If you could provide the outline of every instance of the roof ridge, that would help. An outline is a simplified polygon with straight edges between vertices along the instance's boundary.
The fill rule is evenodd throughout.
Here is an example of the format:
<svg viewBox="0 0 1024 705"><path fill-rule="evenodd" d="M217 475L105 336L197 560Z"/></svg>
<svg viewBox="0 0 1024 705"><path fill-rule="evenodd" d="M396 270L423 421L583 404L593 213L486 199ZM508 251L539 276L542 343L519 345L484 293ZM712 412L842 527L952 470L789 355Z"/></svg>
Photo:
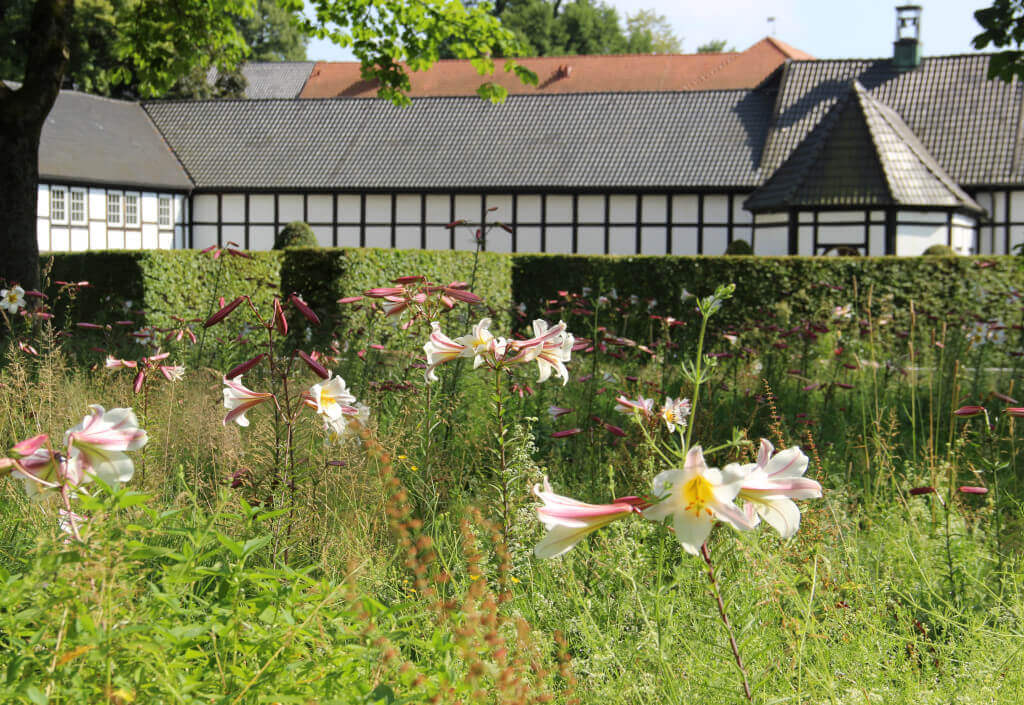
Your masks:
<svg viewBox="0 0 1024 705"><path fill-rule="evenodd" d="M574 54L535 56L507 57L492 57L496 64L505 60L520 62L530 60L562 60L573 59L596 60L613 60L617 58L658 58L703 57L708 55L699 52L674 54L646 53L634 52L636 53L608 54ZM443 58L432 62L431 67L441 64L462 63L469 63L472 59ZM312 60L312 64L357 65L362 63L358 61L344 61ZM720 55L738 55L744 53L737 51L731 52L716 52Z"/></svg>
<svg viewBox="0 0 1024 705"><path fill-rule="evenodd" d="M816 164L824 149L832 132L839 123L842 114L849 104L849 95L848 93L838 99L817 125L779 166L774 173L778 173L791 160L796 157L801 147L814 137L815 141L808 146L812 158L810 162L811 167ZM811 169L807 168L797 172L799 178L793 180L794 182L787 190L783 191L783 200L788 201L804 184L809 176Z"/></svg>
<svg viewBox="0 0 1024 705"><path fill-rule="evenodd" d="M758 88L732 88L726 89L675 90L595 91L564 93L518 94L509 93L505 100L537 100L541 99L558 100L596 96L669 96L752 93L758 92ZM248 104L265 103L288 103L303 104L321 102L340 102L373 101L387 103L387 100L374 96L352 96L348 97L328 96L329 97L291 98L207 98L202 99L158 98L134 102L141 105L168 104L217 104L240 103ZM446 101L450 100L473 101L487 104L491 104L477 95L460 94L444 96L420 96L412 97L413 104L422 101Z"/></svg>
<svg viewBox="0 0 1024 705"><path fill-rule="evenodd" d="M721 71L727 66L739 60L749 49L742 52L733 53L723 61L717 64L706 72L686 84L688 86L695 86L706 81Z"/></svg>
<svg viewBox="0 0 1024 705"><path fill-rule="evenodd" d="M196 179L192 173L181 159L177 152L172 147L166 135L162 129L152 117L144 104L139 101L138 105L141 111L160 139L167 150L178 164L184 173L194 189L196 184Z"/></svg>

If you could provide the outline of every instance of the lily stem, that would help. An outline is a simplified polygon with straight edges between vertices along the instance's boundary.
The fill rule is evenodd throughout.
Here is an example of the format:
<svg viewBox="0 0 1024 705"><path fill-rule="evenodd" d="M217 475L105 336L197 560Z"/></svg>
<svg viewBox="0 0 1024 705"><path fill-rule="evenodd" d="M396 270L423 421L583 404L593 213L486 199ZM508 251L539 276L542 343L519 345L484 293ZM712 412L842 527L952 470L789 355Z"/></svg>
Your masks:
<svg viewBox="0 0 1024 705"><path fill-rule="evenodd" d="M706 542L701 545L701 555L707 566L709 578L717 604L719 614L726 628L734 658L742 679L744 693L747 700L752 702L752 695L747 676L746 670L741 657L732 626L726 612L717 581L709 548Z"/></svg>

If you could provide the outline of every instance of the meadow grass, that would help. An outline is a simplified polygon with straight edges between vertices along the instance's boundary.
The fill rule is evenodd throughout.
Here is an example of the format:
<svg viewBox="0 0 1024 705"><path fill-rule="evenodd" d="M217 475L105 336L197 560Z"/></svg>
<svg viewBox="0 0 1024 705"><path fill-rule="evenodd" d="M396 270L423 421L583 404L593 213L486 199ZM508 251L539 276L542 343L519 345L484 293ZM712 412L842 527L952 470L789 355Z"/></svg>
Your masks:
<svg viewBox="0 0 1024 705"><path fill-rule="evenodd" d="M323 358L373 411L366 429L328 446L312 411L297 417L284 454L281 422L267 403L250 411L251 427L224 426L220 369L189 369L178 383L154 376L136 393L131 371L104 369L48 335L29 356L11 342L0 376L0 439L6 447L41 432L57 439L93 404L134 408L150 442L133 456L136 474L124 490L110 488L79 499L88 519L78 542L60 530L54 502L31 502L13 479L0 483L0 692L4 702L215 703L488 702L743 703L740 675L711 592L704 561L684 554L668 527L640 521L613 522L559 558L538 561L532 551L544 534L530 490L546 474L559 493L596 503L649 491L652 477L666 468L631 417L615 411L616 395L694 396L679 363L695 353L672 347L672 324L649 323L646 340L625 339L629 319L566 314L583 344L568 364L571 379L536 383L534 366L508 377L452 364L437 369L444 382L427 385L416 357L334 353ZM1016 703L1024 689L1022 511L1014 419L1003 412L1018 376L1004 350L967 342L960 327L920 322L909 337L881 340L880 327L826 318L825 330L709 330L706 349L717 362L701 392L691 431L714 466L753 461L755 440L764 436L780 448L799 444L811 459L808 474L825 486L823 499L803 501L800 532L785 541L765 526L748 533L717 525L708 544L755 703ZM278 391L276 372L246 372L246 386ZM321 380L298 363L288 368L293 391ZM968 402L986 405L991 416L955 417L952 411ZM428 327L419 321L406 334L427 340ZM984 486L988 494L960 493L960 486ZM556 419L548 406L573 410Z"/></svg>

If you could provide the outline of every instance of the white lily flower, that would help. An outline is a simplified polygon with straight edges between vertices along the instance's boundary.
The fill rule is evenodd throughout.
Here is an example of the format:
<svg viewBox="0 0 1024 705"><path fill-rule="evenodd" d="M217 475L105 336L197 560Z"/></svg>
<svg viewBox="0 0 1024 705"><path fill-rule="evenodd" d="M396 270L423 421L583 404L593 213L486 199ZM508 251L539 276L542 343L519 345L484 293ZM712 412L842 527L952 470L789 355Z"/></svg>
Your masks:
<svg viewBox="0 0 1024 705"><path fill-rule="evenodd" d="M687 453L683 469L668 469L655 477L653 484L653 495L661 500L642 511L645 518L660 522L671 515L677 539L685 551L693 555L698 555L700 547L709 537L715 518L739 530L748 530L754 528L752 521L733 502L739 492L741 477L724 477L721 470L706 465L700 446L695 446Z"/></svg>
<svg viewBox="0 0 1024 705"><path fill-rule="evenodd" d="M96 476L109 485L115 486L132 478L134 471L133 461L124 452L142 448L149 441L146 431L139 428L137 418L131 408L117 408L106 411L101 405L90 405L91 414L85 417L82 422L65 433L64 443L71 448L68 460L68 475L80 474L85 482Z"/></svg>
<svg viewBox="0 0 1024 705"><path fill-rule="evenodd" d="M472 357L474 370L486 361L486 356L494 354L495 336L488 330L491 323L491 318L485 318L473 326L471 333L456 338L454 342L465 347L460 353L460 357Z"/></svg>
<svg viewBox="0 0 1024 705"><path fill-rule="evenodd" d="M466 346L451 339L442 332L437 321L431 322L432 332L427 342L423 347L427 362L427 368L425 376L427 382L439 381L433 370L439 365L463 356Z"/></svg>
<svg viewBox="0 0 1024 705"><path fill-rule="evenodd" d="M20 309L25 307L26 303L24 298L25 290L20 286L15 285L10 289L0 290L0 307L12 314L17 313Z"/></svg>
<svg viewBox="0 0 1024 705"><path fill-rule="evenodd" d="M686 424L686 419L690 413L690 403L688 399L673 400L671 397L667 397L659 414L665 422L670 433L675 433L677 426L681 432Z"/></svg>
<svg viewBox="0 0 1024 705"><path fill-rule="evenodd" d="M328 421L338 420L347 409L353 406L357 399L348 390L344 379L339 375L328 381L316 384L310 388L309 393L315 405L316 412Z"/></svg>
<svg viewBox="0 0 1024 705"><path fill-rule="evenodd" d="M797 447L791 447L773 455L773 445L767 440L762 438L757 463L741 466L733 463L722 470L728 477L739 477L741 486L737 497L746 501L744 509L748 518L756 524L762 519L775 529L783 538L789 538L798 531L801 517L799 509L793 500L819 498L823 495L820 483L803 476L808 466L808 457Z"/></svg>

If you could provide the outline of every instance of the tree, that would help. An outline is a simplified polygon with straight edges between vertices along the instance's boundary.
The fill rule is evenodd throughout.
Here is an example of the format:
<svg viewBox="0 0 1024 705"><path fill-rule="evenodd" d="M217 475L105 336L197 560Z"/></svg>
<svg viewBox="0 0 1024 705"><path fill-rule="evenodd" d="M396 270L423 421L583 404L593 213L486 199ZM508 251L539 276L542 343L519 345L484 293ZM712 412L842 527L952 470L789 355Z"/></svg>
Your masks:
<svg viewBox="0 0 1024 705"><path fill-rule="evenodd" d="M628 49L630 53L661 54L678 54L682 52L682 40L674 34L671 24L664 15L659 14L652 10L640 10L633 15L627 17L626 25L628 36Z"/></svg>
<svg viewBox="0 0 1024 705"><path fill-rule="evenodd" d="M727 40L715 39L697 47L697 54L715 54L727 51L734 51L734 48L726 48Z"/></svg>
<svg viewBox="0 0 1024 705"><path fill-rule="evenodd" d="M1024 42L1024 0L994 0L992 6L975 11L974 17L983 30L971 40L975 49L983 50L990 46L997 48L1012 47L992 54L989 61L988 76L1010 82L1015 76L1024 79L1024 52L1021 47Z"/></svg>
<svg viewBox="0 0 1024 705"><path fill-rule="evenodd" d="M15 5L27 14L26 30L16 45L25 59L19 62L21 86L13 87L0 82L0 211L5 215L0 227L0 280L33 289L39 285L36 222L39 141L43 124L55 101L68 66L70 47L82 37L75 33L76 0L15 0L5 4L0 20L6 24ZM404 105L410 84L401 63L420 71L438 59L442 41L459 57L472 59L480 71L494 71L490 56L517 54L516 40L484 7L467 9L457 0L313 0L313 18L303 16L303 0L277 0L308 36L327 38L350 48L363 65L363 77L380 81L379 95ZM257 9L257 0L135 0L111 4L115 11L111 44L121 63L110 73L111 82L132 85L143 98L164 93L181 77L216 65L220 73L230 73L244 57L248 47L234 22L236 17L250 17ZM495 101L503 98L505 89L488 82L479 93ZM536 76L511 61L505 66L525 80L536 81ZM87 7L86 0L78 0L80 7Z"/></svg>
<svg viewBox="0 0 1024 705"><path fill-rule="evenodd" d="M250 50L249 60L261 62L286 61L305 61L308 38L303 32L294 15L290 13L273 0L258 0L251 17L237 17L236 24Z"/></svg>

